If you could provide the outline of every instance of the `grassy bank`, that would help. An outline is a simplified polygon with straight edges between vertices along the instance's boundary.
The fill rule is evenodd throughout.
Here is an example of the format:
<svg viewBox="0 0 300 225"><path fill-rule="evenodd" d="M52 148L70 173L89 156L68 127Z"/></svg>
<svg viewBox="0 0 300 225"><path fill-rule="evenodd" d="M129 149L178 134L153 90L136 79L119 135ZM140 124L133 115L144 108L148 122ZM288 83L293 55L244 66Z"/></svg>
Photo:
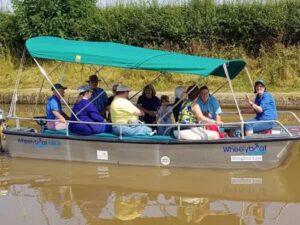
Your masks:
<svg viewBox="0 0 300 225"><path fill-rule="evenodd" d="M193 42L186 48L184 52L203 56L232 59L233 58L242 58L246 61L253 80L260 79L266 80L269 90L274 92L299 91L300 77L300 66L299 62L300 50L300 46L295 46L285 47L279 44L271 51L261 50L259 57L254 58L246 54L245 50L236 46L216 47L209 49L200 43ZM99 84L106 89L109 89L113 83L122 83L128 85L134 90L138 90L157 76L157 72L139 71L109 68L103 68L99 74L105 81ZM82 84L84 84L89 75L95 73L98 67L86 65L68 64L65 67L62 63L50 76L53 82L62 82L71 89L75 89ZM158 91L172 91L178 85L189 85L193 82L208 85L213 90L220 86L225 80L221 78L212 77L206 78L192 75L174 74L165 74L154 85ZM13 89L19 67L19 59L13 58L9 51L0 58L0 93L2 96ZM33 88L39 88L42 82L42 77L37 67L32 63L31 59L27 56L21 79L20 87L28 89ZM250 92L250 84L244 71L233 81L234 89L239 92ZM56 65L50 62L42 62L48 72ZM183 52L184 51L166 46L163 49L175 50ZM49 90L50 86L45 82L44 88ZM228 91L226 84L222 91Z"/></svg>

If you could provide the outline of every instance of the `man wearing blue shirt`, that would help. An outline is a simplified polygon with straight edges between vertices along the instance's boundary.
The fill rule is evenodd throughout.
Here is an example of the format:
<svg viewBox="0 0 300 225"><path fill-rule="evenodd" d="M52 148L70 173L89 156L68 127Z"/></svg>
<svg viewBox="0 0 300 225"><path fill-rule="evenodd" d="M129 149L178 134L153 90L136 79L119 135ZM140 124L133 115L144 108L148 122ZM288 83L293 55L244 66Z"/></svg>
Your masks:
<svg viewBox="0 0 300 225"><path fill-rule="evenodd" d="M203 114L207 117L211 119L213 119L219 122L221 122L221 118L220 115L222 112L221 108L217 99L213 96L209 94L209 90L207 86L202 86L200 89L200 94L198 98L197 102L200 107Z"/></svg>
<svg viewBox="0 0 300 225"><path fill-rule="evenodd" d="M52 86L51 90L53 91L53 95L47 100L46 107L46 111L47 119L52 120L58 120L56 121L48 121L46 125L48 129L57 130L66 129L66 119L68 119L68 117L62 110L61 103L60 101L61 97L64 97L65 89L68 89L59 83L55 83L57 84L54 84L55 90Z"/></svg>
<svg viewBox="0 0 300 225"><path fill-rule="evenodd" d="M98 87L99 79L97 75L91 75L90 77L89 75L89 80L85 81L88 83L92 90L92 96L90 100L96 107L100 114L104 117L106 117L106 111L108 103L108 98L106 93L102 88Z"/></svg>

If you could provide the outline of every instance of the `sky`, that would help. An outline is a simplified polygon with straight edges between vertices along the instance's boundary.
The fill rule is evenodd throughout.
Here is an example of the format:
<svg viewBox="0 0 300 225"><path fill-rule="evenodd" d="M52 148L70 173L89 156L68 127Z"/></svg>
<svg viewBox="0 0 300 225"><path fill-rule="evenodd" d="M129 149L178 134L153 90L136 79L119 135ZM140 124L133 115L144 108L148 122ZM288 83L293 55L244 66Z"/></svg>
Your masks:
<svg viewBox="0 0 300 225"><path fill-rule="evenodd" d="M126 3L127 2L137 2L137 3L142 1L145 2L152 2L152 0L98 0L97 2L97 6L102 7L112 5L118 2ZM0 11L8 12L12 12L12 9L11 0L0 0ZM158 3L163 4L181 4L188 1L189 0L157 0ZM239 0L215 0L216 2L221 3L227 1L241 1ZM252 1L250 0L242 0L245 1ZM262 0L260 1L264 1L266 0ZM251 0L253 1L255 0Z"/></svg>
<svg viewBox="0 0 300 225"><path fill-rule="evenodd" d="M98 0L97 3L98 6L103 7L115 4L115 3L120 2L124 3L129 2L139 2L142 0ZM11 1L9 0L0 0L0 11L11 12L12 10ZM167 4L182 3L188 0L156 0L161 4ZM144 0L146 3L146 1L150 1L151 3L151 0Z"/></svg>

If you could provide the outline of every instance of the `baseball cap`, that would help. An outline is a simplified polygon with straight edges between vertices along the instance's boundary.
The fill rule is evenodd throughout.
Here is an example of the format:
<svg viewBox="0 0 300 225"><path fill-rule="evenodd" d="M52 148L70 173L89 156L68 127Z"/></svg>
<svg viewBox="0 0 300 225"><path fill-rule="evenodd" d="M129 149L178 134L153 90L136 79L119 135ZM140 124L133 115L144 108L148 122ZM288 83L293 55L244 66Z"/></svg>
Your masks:
<svg viewBox="0 0 300 225"><path fill-rule="evenodd" d="M92 90L89 85L83 85L78 88L79 93L83 93L88 91L92 91Z"/></svg>
<svg viewBox="0 0 300 225"><path fill-rule="evenodd" d="M54 85L55 89L53 87L51 87L51 89L53 92L56 88L58 91L60 89L64 89L64 90L68 88L66 87L65 87L59 83L55 83Z"/></svg>
<svg viewBox="0 0 300 225"><path fill-rule="evenodd" d="M128 91L129 93L130 90L127 86L123 85L121 85L121 84L117 86L116 91L117 92L127 92Z"/></svg>

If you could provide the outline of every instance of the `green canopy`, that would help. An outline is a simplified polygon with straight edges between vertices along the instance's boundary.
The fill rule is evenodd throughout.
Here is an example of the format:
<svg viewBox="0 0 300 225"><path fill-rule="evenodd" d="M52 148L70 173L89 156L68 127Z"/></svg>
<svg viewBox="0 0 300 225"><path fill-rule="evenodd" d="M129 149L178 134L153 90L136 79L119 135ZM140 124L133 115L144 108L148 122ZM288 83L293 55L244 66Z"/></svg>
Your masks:
<svg viewBox="0 0 300 225"><path fill-rule="evenodd" d="M173 52L150 49L109 42L95 42L68 40L55 37L42 36L28 39L26 42L26 47L32 57L68 62L72 62L84 64L91 64L114 67L133 69L167 72L177 73L192 74L204 76L215 75L215 76L226 77L222 64L226 63L230 78L233 79L244 67L246 63L242 60L227 60L181 54Z"/></svg>

